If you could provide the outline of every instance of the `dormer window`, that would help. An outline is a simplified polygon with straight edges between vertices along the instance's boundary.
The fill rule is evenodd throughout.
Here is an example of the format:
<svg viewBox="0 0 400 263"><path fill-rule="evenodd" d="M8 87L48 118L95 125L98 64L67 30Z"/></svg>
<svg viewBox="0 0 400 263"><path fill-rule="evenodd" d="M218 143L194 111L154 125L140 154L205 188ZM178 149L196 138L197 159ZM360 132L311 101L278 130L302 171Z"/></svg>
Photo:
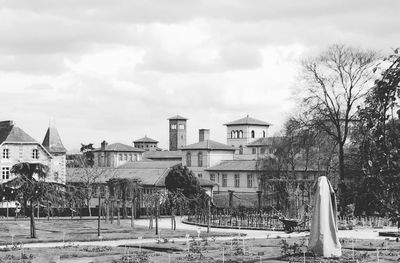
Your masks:
<svg viewBox="0 0 400 263"><path fill-rule="evenodd" d="M9 159L9 149L3 149L3 158L5 159Z"/></svg>
<svg viewBox="0 0 400 263"><path fill-rule="evenodd" d="M39 159L39 153L38 149L33 149L32 152L32 158L35 159Z"/></svg>

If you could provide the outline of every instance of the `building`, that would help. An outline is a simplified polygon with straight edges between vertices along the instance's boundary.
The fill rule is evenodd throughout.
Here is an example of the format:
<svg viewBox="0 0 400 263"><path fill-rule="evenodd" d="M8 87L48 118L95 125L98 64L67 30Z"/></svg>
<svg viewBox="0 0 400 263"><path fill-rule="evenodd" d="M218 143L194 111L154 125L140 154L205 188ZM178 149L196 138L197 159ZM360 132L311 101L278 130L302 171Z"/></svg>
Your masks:
<svg viewBox="0 0 400 263"><path fill-rule="evenodd" d="M218 185L215 190L217 192L225 192L232 191L244 193L256 193L260 188L260 174L257 168L257 160L230 160L228 161L223 161L217 164L206 169L209 174L209 180L216 182Z"/></svg>
<svg viewBox="0 0 400 263"><path fill-rule="evenodd" d="M116 168L128 162L133 162L140 161L145 150L134 147L120 143L109 144L105 141L101 142L101 147L93 151L94 155L94 165L98 167L105 167Z"/></svg>
<svg viewBox="0 0 400 263"><path fill-rule="evenodd" d="M242 155L253 155L251 149L246 148L246 145L254 141L259 138L266 138L268 134L268 129L271 124L269 123L252 118L247 115L246 117L224 124L227 128L227 144L237 149L237 154Z"/></svg>
<svg viewBox="0 0 400 263"><path fill-rule="evenodd" d="M143 158L146 159L156 161L175 161L182 162L182 151L146 151L145 153L144 151Z"/></svg>
<svg viewBox="0 0 400 263"><path fill-rule="evenodd" d="M276 147L283 144L285 141L285 137L281 137L278 136L274 137L259 138L253 141L246 145L247 148L250 149L251 154L254 155L254 159L259 159L265 157L269 155L274 155L276 150Z"/></svg>
<svg viewBox="0 0 400 263"><path fill-rule="evenodd" d="M213 166L224 160L233 160L234 156L235 149L232 147L209 139L210 135L210 131L207 129L199 129L199 142L181 148L183 157L182 165L186 166L199 178L207 178L207 172L205 169L211 166Z"/></svg>
<svg viewBox="0 0 400 263"><path fill-rule="evenodd" d="M182 147L186 146L187 138L187 119L179 115L177 115L168 119L169 121L169 150L171 151L175 151Z"/></svg>
<svg viewBox="0 0 400 263"><path fill-rule="evenodd" d="M55 127L49 127L43 142L45 144L43 145L39 143L24 131L20 128L14 124L14 121L0 121L0 166L1 172L0 183L3 183L12 179L16 176L11 173L12 166L20 162L40 163L49 167L49 174L45 181L65 184L65 156L66 150L62 143L59 135Z"/></svg>
<svg viewBox="0 0 400 263"><path fill-rule="evenodd" d="M55 181L60 181L64 183L66 182L66 155L67 151L62 142L59 134L57 130L54 126L50 126L47 131L44 139L42 144L52 156L50 168L50 173L54 175Z"/></svg>
<svg viewBox="0 0 400 263"><path fill-rule="evenodd" d="M144 137L134 141L134 147L137 148L142 149L146 151L153 151L160 150L158 147L158 141L153 139L146 136Z"/></svg>

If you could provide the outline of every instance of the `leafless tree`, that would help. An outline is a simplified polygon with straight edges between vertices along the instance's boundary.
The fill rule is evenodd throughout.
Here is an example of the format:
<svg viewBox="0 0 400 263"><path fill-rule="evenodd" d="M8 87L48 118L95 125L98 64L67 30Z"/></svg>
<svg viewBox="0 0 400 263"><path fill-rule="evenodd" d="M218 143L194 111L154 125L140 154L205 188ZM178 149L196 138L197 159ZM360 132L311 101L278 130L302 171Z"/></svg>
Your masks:
<svg viewBox="0 0 400 263"><path fill-rule="evenodd" d="M325 51L318 56L306 59L302 64L303 71L302 76L305 88L302 103L304 110L304 116L307 116L307 124L315 127L323 131L334 140L337 145L338 166L339 174L339 187L340 191L345 191L345 172L344 149L351 125L356 119L356 109L359 104L361 99L367 94L371 81L374 76L373 70L378 59L377 53L373 51L360 49L337 44L331 46Z"/></svg>

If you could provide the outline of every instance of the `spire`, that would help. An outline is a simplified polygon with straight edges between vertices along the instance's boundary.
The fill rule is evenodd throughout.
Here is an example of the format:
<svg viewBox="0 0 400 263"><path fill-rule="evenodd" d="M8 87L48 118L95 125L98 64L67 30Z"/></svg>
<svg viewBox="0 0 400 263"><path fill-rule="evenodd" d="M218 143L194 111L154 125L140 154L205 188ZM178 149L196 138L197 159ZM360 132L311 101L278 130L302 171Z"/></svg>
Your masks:
<svg viewBox="0 0 400 263"><path fill-rule="evenodd" d="M50 125L47 131L44 139L42 145L51 153L66 153L67 151L63 145L62 141L56 128L55 127Z"/></svg>

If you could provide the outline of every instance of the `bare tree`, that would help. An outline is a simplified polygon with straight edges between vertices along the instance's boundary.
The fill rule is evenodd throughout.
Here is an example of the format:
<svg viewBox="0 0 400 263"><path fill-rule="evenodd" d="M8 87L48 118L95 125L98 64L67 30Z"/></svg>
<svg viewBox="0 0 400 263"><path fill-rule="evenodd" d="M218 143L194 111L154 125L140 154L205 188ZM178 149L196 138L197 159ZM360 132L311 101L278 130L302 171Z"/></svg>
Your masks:
<svg viewBox="0 0 400 263"><path fill-rule="evenodd" d="M376 52L354 48L343 45L333 45L318 56L306 60L302 62L303 70L302 76L306 87L305 94L303 98L304 114L307 118L307 124L315 127L323 131L335 141L337 145L338 162L339 170L339 191L345 192L345 174L344 147L349 134L349 130L352 122L356 120L356 108L360 104L360 100L367 94L369 84L374 76L373 69L375 67L378 56Z"/></svg>

